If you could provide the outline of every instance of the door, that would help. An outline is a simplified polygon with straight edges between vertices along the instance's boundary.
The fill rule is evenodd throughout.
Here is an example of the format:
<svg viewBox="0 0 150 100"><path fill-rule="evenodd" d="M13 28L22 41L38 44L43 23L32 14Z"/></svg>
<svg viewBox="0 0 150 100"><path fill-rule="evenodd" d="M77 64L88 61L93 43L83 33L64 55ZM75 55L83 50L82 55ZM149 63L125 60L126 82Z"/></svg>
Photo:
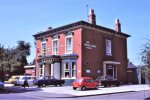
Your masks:
<svg viewBox="0 0 150 100"><path fill-rule="evenodd" d="M110 75L110 76L114 77L114 66L112 65L108 65L106 68L106 75Z"/></svg>

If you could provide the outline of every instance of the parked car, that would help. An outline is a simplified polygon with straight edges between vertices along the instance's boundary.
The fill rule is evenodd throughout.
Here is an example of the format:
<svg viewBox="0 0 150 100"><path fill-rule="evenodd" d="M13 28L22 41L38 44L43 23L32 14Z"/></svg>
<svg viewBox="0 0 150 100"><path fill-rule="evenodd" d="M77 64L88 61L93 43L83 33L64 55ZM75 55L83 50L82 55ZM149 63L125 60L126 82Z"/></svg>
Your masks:
<svg viewBox="0 0 150 100"><path fill-rule="evenodd" d="M35 85L39 86L37 87L42 87L40 86L45 87L49 85L53 85L58 86L56 85L62 86L65 82L65 80L56 79L55 77L51 76L46 76L42 77L36 81Z"/></svg>
<svg viewBox="0 0 150 100"><path fill-rule="evenodd" d="M0 89L3 89L4 87L4 83L0 81Z"/></svg>
<svg viewBox="0 0 150 100"><path fill-rule="evenodd" d="M9 81L5 81L5 83L14 84L15 84L18 79L19 79L21 75L13 75L15 76L11 76L8 80Z"/></svg>
<svg viewBox="0 0 150 100"><path fill-rule="evenodd" d="M29 85L34 85L35 80L36 82L36 77L34 76L28 76L24 75L26 76L20 76L19 79L18 78L15 84L16 85L23 86L24 84L24 80L25 82L26 78Z"/></svg>
<svg viewBox="0 0 150 100"><path fill-rule="evenodd" d="M118 81L118 80L113 78L112 76L108 75L104 76L100 76L96 78L96 82L97 80L100 84L101 85L105 87L109 86L109 87L113 85L115 86L119 86L120 85L120 81Z"/></svg>
<svg viewBox="0 0 150 100"><path fill-rule="evenodd" d="M84 90L88 88L98 89L99 87L99 82L98 82L94 80L92 79L94 78L88 77L80 77L82 78L77 78L72 84L74 90L78 89L76 88L81 88L79 89Z"/></svg>

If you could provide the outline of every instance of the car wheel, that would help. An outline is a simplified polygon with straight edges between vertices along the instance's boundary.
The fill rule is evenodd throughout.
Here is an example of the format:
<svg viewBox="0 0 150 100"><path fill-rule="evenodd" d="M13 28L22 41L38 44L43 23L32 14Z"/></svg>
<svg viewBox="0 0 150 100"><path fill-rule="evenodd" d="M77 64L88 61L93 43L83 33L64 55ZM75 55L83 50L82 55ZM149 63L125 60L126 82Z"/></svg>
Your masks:
<svg viewBox="0 0 150 100"><path fill-rule="evenodd" d="M87 88L84 86L82 86L81 89L83 91Z"/></svg>
<svg viewBox="0 0 150 100"><path fill-rule="evenodd" d="M107 87L106 83L105 85L104 83L104 87Z"/></svg>
<svg viewBox="0 0 150 100"><path fill-rule="evenodd" d="M42 85L38 85L39 89L41 86Z"/></svg>
<svg viewBox="0 0 150 100"><path fill-rule="evenodd" d="M119 83L115 85L118 87L121 85Z"/></svg>
<svg viewBox="0 0 150 100"><path fill-rule="evenodd" d="M46 87L46 84L41 85L44 87Z"/></svg>
<svg viewBox="0 0 150 100"><path fill-rule="evenodd" d="M57 84L54 85L57 86Z"/></svg>
<svg viewBox="0 0 150 100"><path fill-rule="evenodd" d="M78 89L74 87L73 87L74 90Z"/></svg>
<svg viewBox="0 0 150 100"><path fill-rule="evenodd" d="M59 84L61 86L64 84L61 84L63 83Z"/></svg>
<svg viewBox="0 0 150 100"><path fill-rule="evenodd" d="M100 85L96 85L95 89L98 90L99 86Z"/></svg>
<svg viewBox="0 0 150 100"><path fill-rule="evenodd" d="M15 84L14 82L14 86L17 86L16 82Z"/></svg>

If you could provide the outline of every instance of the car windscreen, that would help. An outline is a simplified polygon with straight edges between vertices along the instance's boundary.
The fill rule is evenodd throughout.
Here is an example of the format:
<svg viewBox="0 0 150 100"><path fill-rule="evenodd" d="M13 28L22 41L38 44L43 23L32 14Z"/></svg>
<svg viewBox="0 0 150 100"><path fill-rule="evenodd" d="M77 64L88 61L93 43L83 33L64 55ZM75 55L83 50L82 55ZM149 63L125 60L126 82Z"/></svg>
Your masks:
<svg viewBox="0 0 150 100"><path fill-rule="evenodd" d="M77 79L73 82L82 82L83 79Z"/></svg>

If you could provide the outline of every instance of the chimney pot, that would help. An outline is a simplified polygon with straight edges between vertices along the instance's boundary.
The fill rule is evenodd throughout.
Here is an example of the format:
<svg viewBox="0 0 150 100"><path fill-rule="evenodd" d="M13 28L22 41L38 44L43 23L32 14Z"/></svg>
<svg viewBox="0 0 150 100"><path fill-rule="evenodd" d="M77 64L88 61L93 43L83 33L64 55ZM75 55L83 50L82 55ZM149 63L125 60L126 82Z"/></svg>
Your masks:
<svg viewBox="0 0 150 100"><path fill-rule="evenodd" d="M92 9L90 9L88 17L88 22L92 24L96 25L96 15L94 14L94 10Z"/></svg>
<svg viewBox="0 0 150 100"><path fill-rule="evenodd" d="M120 32L121 32L121 25L118 18L117 20L116 18L115 23L115 31Z"/></svg>

